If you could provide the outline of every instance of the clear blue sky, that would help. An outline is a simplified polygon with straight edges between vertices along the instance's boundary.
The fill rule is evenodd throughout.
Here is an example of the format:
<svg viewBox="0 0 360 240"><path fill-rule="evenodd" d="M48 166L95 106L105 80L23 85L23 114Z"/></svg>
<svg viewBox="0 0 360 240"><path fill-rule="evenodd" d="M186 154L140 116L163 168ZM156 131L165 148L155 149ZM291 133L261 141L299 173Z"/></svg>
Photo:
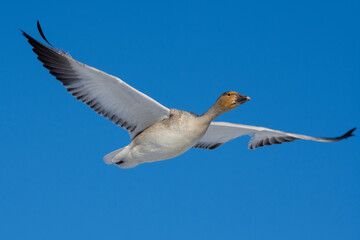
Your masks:
<svg viewBox="0 0 360 240"><path fill-rule="evenodd" d="M360 239L360 135L337 143L322 143L302 141L262 148L251 151L247 149L248 136L228 143L213 151L193 149L175 159L149 164L144 164L127 171L103 164L102 156L128 144L130 140L126 131L116 126L73 98L42 66L18 29L23 30L40 40L35 21L40 20L45 33L52 44L70 53L75 59L119 77L131 85L168 107L183 109L200 114L210 107L222 92L232 90L251 97L251 101L222 116L217 120L268 127L291 132L320 136L338 136L353 127L360 127L360 31L360 1L238 1L76 1L9 1L2 4L1 22L0 95L1 108L0 129L1 156L0 161L0 239L272 239L348 239Z"/></svg>

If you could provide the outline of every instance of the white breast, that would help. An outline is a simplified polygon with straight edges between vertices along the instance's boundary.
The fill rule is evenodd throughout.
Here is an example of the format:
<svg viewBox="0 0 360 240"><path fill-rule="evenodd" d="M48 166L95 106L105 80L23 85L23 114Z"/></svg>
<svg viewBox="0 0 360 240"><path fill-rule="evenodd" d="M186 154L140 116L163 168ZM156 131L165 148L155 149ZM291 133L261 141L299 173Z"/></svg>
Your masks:
<svg viewBox="0 0 360 240"><path fill-rule="evenodd" d="M195 145L205 133L208 126L206 124L200 123L197 116L188 112L172 109L171 111L170 118L164 120L151 126L133 140L129 146L131 149L127 157L140 162L150 162L163 160L175 157L185 152Z"/></svg>

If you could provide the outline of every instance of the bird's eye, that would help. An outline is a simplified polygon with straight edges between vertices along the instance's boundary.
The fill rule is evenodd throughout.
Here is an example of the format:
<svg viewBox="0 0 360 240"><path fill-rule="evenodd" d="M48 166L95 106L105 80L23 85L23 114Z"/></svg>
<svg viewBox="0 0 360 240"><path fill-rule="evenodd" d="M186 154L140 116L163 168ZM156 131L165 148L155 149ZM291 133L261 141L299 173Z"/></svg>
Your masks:
<svg viewBox="0 0 360 240"><path fill-rule="evenodd" d="M228 93L227 95L230 96L232 94Z"/></svg>

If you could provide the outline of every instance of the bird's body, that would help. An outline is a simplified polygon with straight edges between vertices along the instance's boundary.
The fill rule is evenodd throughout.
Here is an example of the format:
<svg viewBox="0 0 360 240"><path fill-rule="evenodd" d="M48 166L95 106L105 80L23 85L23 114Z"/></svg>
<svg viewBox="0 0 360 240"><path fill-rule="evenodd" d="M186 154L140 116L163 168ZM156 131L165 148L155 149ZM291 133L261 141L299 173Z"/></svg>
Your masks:
<svg viewBox="0 0 360 240"><path fill-rule="evenodd" d="M146 129L133 139L129 145L119 150L115 151L115 155L111 153L103 158L109 164L114 163L124 168L133 167L141 163L158 161L173 158L185 152L194 146L204 135L210 123L209 121L205 121L204 117L200 117L192 113L174 109L170 109L170 117L154 124Z"/></svg>
<svg viewBox="0 0 360 240"><path fill-rule="evenodd" d="M209 110L199 116L192 113L180 110L167 108L129 85L120 79L77 61L67 54L59 50L44 45L23 32L23 35L27 38L38 58L43 64L63 85L73 96L86 104L96 112L128 131L132 140L129 145L106 155L103 160L108 164L114 164L122 168L132 168L142 163L158 161L173 158L185 152L191 148L214 149L227 142L244 135L252 136L248 148L253 149L267 145L278 144L299 139L327 142L335 142L351 136L355 128L336 138L321 138L283 132L266 128L222 122L213 122L216 117L250 100L250 98L232 91L223 93ZM40 33L47 43L49 43L43 34L39 24L38 28Z"/></svg>

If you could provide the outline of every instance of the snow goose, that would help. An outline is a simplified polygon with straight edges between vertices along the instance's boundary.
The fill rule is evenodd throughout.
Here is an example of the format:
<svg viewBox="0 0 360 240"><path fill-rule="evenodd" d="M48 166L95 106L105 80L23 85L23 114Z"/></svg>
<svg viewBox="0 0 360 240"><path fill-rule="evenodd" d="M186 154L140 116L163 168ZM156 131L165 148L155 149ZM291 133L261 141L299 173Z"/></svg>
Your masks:
<svg viewBox="0 0 360 240"><path fill-rule="evenodd" d="M114 164L121 168L132 168L142 163L158 161L173 158L185 152L191 148L214 149L231 140L244 135L252 136L248 146L250 150L267 145L278 144L299 139L327 142L335 142L350 137L355 128L336 138L321 138L283 132L266 128L222 122L211 122L219 115L233 109L251 99L234 91L224 92L211 108L202 115L198 115L185 111L167 108L129 85L118 78L74 60L71 56L53 47L45 38L38 21L38 29L42 37L51 47L41 43L22 31L45 68L60 81L67 90L75 97L86 104L96 112L128 131L132 140L129 145L108 154L103 159L108 164Z"/></svg>

